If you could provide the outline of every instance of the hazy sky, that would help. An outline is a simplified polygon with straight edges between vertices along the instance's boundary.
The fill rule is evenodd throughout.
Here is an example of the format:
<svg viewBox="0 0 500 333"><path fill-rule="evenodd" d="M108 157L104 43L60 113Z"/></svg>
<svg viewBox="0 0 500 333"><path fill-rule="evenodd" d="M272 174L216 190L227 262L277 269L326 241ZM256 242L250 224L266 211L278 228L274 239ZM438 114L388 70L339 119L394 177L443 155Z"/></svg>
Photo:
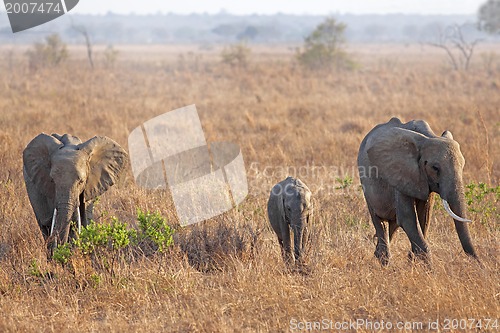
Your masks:
<svg viewBox="0 0 500 333"><path fill-rule="evenodd" d="M115 13L126 14L132 12L143 14L161 12L165 13L169 12L185 14L194 12L199 13L217 13L223 9L232 14L272 14L277 12L297 14L314 14L323 15L339 13L352 13L356 14L375 13L409 13L432 14L475 14L482 3L487 0L342 0L338 1L326 0L214 0L124 0L80 0L72 12L79 13L106 14L109 10Z"/></svg>

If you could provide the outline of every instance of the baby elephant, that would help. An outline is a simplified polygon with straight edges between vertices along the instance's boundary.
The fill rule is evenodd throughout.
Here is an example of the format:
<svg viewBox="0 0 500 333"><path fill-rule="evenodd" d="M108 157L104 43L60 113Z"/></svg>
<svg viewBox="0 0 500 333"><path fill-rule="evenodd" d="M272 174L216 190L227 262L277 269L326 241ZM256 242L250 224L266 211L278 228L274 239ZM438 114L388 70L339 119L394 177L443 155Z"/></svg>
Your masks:
<svg viewBox="0 0 500 333"><path fill-rule="evenodd" d="M307 230L312 219L313 208L311 198L311 192L307 186L299 179L291 177L287 177L286 179L278 183L272 188L268 202L268 216L272 227L276 233L280 244L283 258L287 265L292 264L293 260L291 250L291 244L290 229L294 231L294 253L295 259L299 264L301 261L301 255L305 248L307 241Z"/></svg>

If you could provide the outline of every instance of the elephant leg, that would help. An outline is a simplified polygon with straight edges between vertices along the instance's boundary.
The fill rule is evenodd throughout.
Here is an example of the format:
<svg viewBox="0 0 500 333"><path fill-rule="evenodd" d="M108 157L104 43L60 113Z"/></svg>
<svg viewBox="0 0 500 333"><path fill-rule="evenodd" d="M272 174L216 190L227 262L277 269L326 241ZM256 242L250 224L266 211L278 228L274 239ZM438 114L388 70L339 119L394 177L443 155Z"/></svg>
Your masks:
<svg viewBox="0 0 500 333"><path fill-rule="evenodd" d="M282 244L282 252L283 258L285 262L287 265L291 265L293 262L293 257L292 255L291 244L290 229L287 224L286 226L282 226L281 234L282 240L281 238Z"/></svg>
<svg viewBox="0 0 500 333"><path fill-rule="evenodd" d="M283 259L285 259L285 254L283 241L281 231L277 232L276 233L278 239L278 242L280 246L281 256L282 254Z"/></svg>
<svg viewBox="0 0 500 333"><path fill-rule="evenodd" d="M302 244L303 228L296 226L293 227L294 241L294 257L297 262L300 261L302 252Z"/></svg>
<svg viewBox="0 0 500 333"><path fill-rule="evenodd" d="M389 250L389 245L387 225L385 224L383 220L370 210L371 219L376 231L377 242L376 249L374 253L375 257L379 260L382 265L385 266L389 263L389 259L390 255Z"/></svg>
<svg viewBox="0 0 500 333"><path fill-rule="evenodd" d="M88 225L87 220L87 208L85 204L84 196L83 192L82 192L79 197L79 208L80 215L81 227L84 227Z"/></svg>
<svg viewBox="0 0 500 333"><path fill-rule="evenodd" d="M39 192L35 187L35 186L25 175L25 181L29 200L33 209L38 224L43 236L45 242L50 235L51 223L54 210L53 205L48 202L49 201L47 197Z"/></svg>
<svg viewBox="0 0 500 333"><path fill-rule="evenodd" d="M82 227L84 227L88 226L91 220L93 220L93 208L94 202L92 201L88 202L88 204L85 203L84 194L82 193L79 198L80 204L81 219Z"/></svg>
<svg viewBox="0 0 500 333"><path fill-rule="evenodd" d="M84 202L83 205L85 214L85 218L82 218L82 226L88 226L88 225L93 218L93 207L94 203L90 201L86 207Z"/></svg>
<svg viewBox="0 0 500 333"><path fill-rule="evenodd" d="M309 226L303 226L302 231L302 238L301 249L302 253L304 253L309 245L308 246L310 233L309 228Z"/></svg>
<svg viewBox="0 0 500 333"><path fill-rule="evenodd" d="M286 262L286 258L284 246L282 238L278 237L278 240L280 247L281 254L284 261Z"/></svg>
<svg viewBox="0 0 500 333"><path fill-rule="evenodd" d="M426 238L431 218L432 212L433 207L435 199L435 194L431 193L426 201L417 200L416 207L419 223L422 233L424 238Z"/></svg>
<svg viewBox="0 0 500 333"><path fill-rule="evenodd" d="M397 220L393 220L389 221L389 242L391 242L394 236L394 234L397 230L399 227L396 221Z"/></svg>
<svg viewBox="0 0 500 333"><path fill-rule="evenodd" d="M79 218L81 221L81 213L79 217L79 213L78 215L80 209L81 208L77 207L74 212L72 216L70 229L69 234L69 238L67 239L75 239L77 238L79 233L78 230L78 222Z"/></svg>
<svg viewBox="0 0 500 333"><path fill-rule="evenodd" d="M407 235L411 243L412 252L416 257L421 258L428 262L430 261L429 250L424 238L417 225L417 218L415 210L415 199L398 192L396 195L396 206L397 222L403 229Z"/></svg>
<svg viewBox="0 0 500 333"><path fill-rule="evenodd" d="M39 221L38 223L43 236L44 240L48 240L47 239L50 235L50 227L48 226L42 225Z"/></svg>

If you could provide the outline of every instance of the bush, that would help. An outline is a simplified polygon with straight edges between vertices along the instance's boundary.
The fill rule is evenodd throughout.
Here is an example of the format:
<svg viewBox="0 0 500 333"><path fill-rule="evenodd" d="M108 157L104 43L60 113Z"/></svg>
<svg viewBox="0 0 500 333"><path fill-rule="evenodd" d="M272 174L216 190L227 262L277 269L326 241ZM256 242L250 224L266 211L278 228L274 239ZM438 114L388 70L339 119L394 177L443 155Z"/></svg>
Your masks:
<svg viewBox="0 0 500 333"><path fill-rule="evenodd" d="M104 58L104 64L106 68L113 68L115 65L117 61L119 53L119 51L114 48L112 44L108 45L103 54Z"/></svg>
<svg viewBox="0 0 500 333"><path fill-rule="evenodd" d="M224 48L221 54L223 64L224 63L233 66L244 67L248 64L248 60L251 53L251 51L244 43L238 43L240 44L231 45L228 47Z"/></svg>
<svg viewBox="0 0 500 333"><path fill-rule="evenodd" d="M109 221L99 224L93 221L87 226L82 228L78 238L71 243L67 243L59 246L54 252L53 259L58 263L64 266L71 261L72 257L77 253L79 258L89 257L94 267L109 273L113 276L117 265L120 265L128 262L138 254L142 255L144 254L151 255L158 252L162 253L173 245L173 238L174 230L169 226L164 218L158 213L143 212L138 209L138 214L139 230L128 228L126 224L120 221L115 217L111 217Z"/></svg>
<svg viewBox="0 0 500 333"><path fill-rule="evenodd" d="M480 214L486 218L492 218L497 221L500 220L500 210L498 209L498 205L500 201L500 186L493 187L481 182L477 183L472 182L466 186L465 196L469 211L471 212Z"/></svg>
<svg viewBox="0 0 500 333"><path fill-rule="evenodd" d="M315 70L334 69L353 69L357 66L350 58L344 49L345 40L344 35L346 25L337 21L332 18L328 18L315 29L309 36L305 38L304 51L298 50L297 56L298 62L306 68Z"/></svg>
<svg viewBox="0 0 500 333"><path fill-rule="evenodd" d="M68 55L66 44L62 41L58 34L54 34L47 36L44 43L35 43L32 49L28 50L27 53L30 68L37 69L41 67L56 66L63 62L67 59Z"/></svg>
<svg viewBox="0 0 500 333"><path fill-rule="evenodd" d="M341 190L349 188L353 183L353 178L347 175L343 178L337 177L335 180L339 185L334 188L337 189Z"/></svg>
<svg viewBox="0 0 500 333"><path fill-rule="evenodd" d="M164 218L158 213L143 212L138 209L138 219L140 231L138 238L141 243L147 246L154 251L164 252L169 247L173 244L173 238L174 230L169 226Z"/></svg>
<svg viewBox="0 0 500 333"><path fill-rule="evenodd" d="M53 256L54 260L62 265L63 265L67 264L70 259L72 255L72 253L69 242L68 243L59 245L54 251Z"/></svg>
<svg viewBox="0 0 500 333"><path fill-rule="evenodd" d="M112 216L111 223L103 224L98 224L93 221L87 226L82 228L82 230L78 238L74 242L75 246L84 254L89 254L94 253L97 249L102 248L110 250L119 250L127 246L136 242L137 236L137 231L133 229L128 229L127 226L116 218Z"/></svg>

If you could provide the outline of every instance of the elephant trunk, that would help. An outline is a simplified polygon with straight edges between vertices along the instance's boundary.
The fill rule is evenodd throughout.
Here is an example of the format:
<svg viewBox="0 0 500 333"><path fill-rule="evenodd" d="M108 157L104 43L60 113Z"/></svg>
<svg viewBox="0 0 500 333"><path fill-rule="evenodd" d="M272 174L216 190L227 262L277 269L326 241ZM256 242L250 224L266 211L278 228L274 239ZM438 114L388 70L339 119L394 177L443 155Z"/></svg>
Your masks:
<svg viewBox="0 0 500 333"><path fill-rule="evenodd" d="M454 218L455 227L464 251L467 254L477 259L477 255L473 246L467 224L469 220L467 220L466 215L466 208L465 199L463 193L457 191L457 194L453 195L449 201L449 205L452 211L463 219Z"/></svg>
<svg viewBox="0 0 500 333"><path fill-rule="evenodd" d="M76 205L70 201L65 201L67 202L58 203L56 207L57 213L56 211L56 215L55 224L53 230L57 244L63 244L68 241L70 226L72 217L74 213Z"/></svg>

